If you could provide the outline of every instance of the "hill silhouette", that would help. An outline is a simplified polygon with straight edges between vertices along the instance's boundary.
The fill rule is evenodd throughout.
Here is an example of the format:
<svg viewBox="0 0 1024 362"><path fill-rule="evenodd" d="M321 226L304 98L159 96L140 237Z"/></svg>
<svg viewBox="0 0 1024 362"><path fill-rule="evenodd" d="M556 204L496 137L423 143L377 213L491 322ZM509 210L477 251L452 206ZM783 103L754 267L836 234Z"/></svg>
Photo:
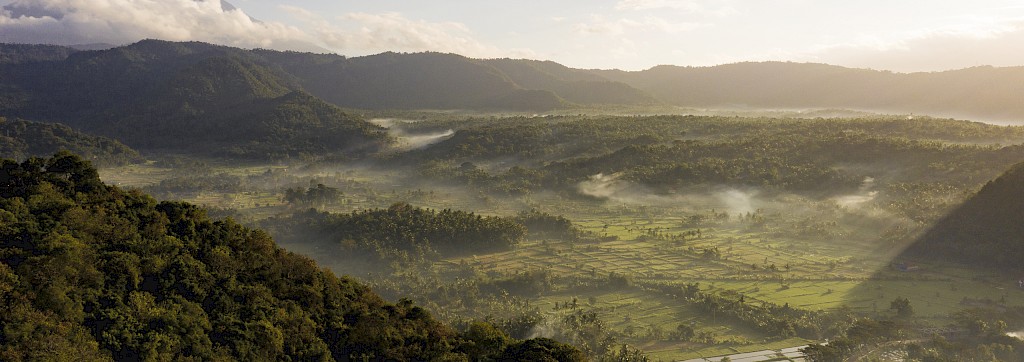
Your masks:
<svg viewBox="0 0 1024 362"><path fill-rule="evenodd" d="M927 258L961 263L983 268L993 268L1020 271L1024 254L1024 163L1018 163L1000 176L984 185L976 194L939 221L908 248L903 256Z"/></svg>
<svg viewBox="0 0 1024 362"><path fill-rule="evenodd" d="M708 67L659 66L643 71L594 70L590 72L612 80L622 82L649 93L669 104L694 107L805 108L850 108L895 113L923 113L935 115L974 118L1015 119L1024 116L1024 104L1018 101L1024 90L1024 67L978 67L941 72L899 73L808 63L776 62L746 62Z"/></svg>
<svg viewBox="0 0 1024 362"><path fill-rule="evenodd" d="M64 123L87 132L115 138L137 149L173 148L179 151L196 151L267 158L333 153L357 158L390 142L383 130L338 107L369 109L451 109L538 112L582 106L667 104L695 107L800 108L848 108L901 113L921 113L993 119L1016 119L1024 115L1024 104L1018 101L1024 90L1024 67L997 68L981 67L945 72L904 74L817 64L775 62L730 64L712 67L659 66L645 71L581 70L546 61L502 59L481 60L443 53L389 53L353 58L338 55L241 49L196 42L144 41L107 50L79 51L70 48L39 45L3 45L0 60L0 116ZM295 144L284 150L262 148L256 145L281 138L252 136L282 133ZM282 103L293 111L280 110Z"/></svg>

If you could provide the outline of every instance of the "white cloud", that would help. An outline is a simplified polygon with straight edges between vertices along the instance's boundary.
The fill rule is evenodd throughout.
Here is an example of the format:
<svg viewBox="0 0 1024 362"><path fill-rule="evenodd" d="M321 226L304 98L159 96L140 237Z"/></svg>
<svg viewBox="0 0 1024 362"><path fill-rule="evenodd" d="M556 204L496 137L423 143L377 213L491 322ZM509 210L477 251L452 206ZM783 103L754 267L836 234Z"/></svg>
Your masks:
<svg viewBox="0 0 1024 362"><path fill-rule="evenodd" d="M478 41L472 31L462 23L454 22L432 22L410 19L399 13L392 12L377 14L356 12L347 14L337 18L338 22L332 22L316 14L291 6L283 6L284 9L309 25L317 38L327 47L346 53L366 54L387 51L429 51L450 52L473 57L530 57L536 55L530 49L501 49Z"/></svg>
<svg viewBox="0 0 1024 362"><path fill-rule="evenodd" d="M711 16L727 16L737 13L737 10L726 1L715 1L711 2L714 6L706 6L703 1L695 0L619 0L615 6L615 10L630 10L634 11L651 10L670 9L687 13Z"/></svg>
<svg viewBox="0 0 1024 362"><path fill-rule="evenodd" d="M0 41L22 43L44 43L68 45L75 44L98 43L124 44L148 38L177 41L194 40L241 47L290 48L310 47L308 43L313 40L298 28L274 22L262 22L252 19L241 10L222 5L220 0L163 0L157 1L135 0L17 0L8 5L11 10L0 13Z"/></svg>
<svg viewBox="0 0 1024 362"><path fill-rule="evenodd" d="M615 7L618 10L643 10L667 8L691 11L696 11L703 8L697 1L687 0L620 0Z"/></svg>
<svg viewBox="0 0 1024 362"><path fill-rule="evenodd" d="M1024 47L1019 46L1024 43L1024 19L986 24L972 24L915 32L900 39L890 40L871 38L861 39L855 42L822 46L797 57L807 60L858 67L889 70L902 72L950 70L982 65L1005 66L1013 66L1024 64Z"/></svg>
<svg viewBox="0 0 1024 362"><path fill-rule="evenodd" d="M692 30L703 25L699 23L687 22L671 22L659 17L653 16L649 16L639 19L634 19L624 18L612 20L599 15L592 15L588 22L575 24L573 28L578 34L611 35L622 35L628 32L636 31L647 32L659 32L671 34L675 34Z"/></svg>

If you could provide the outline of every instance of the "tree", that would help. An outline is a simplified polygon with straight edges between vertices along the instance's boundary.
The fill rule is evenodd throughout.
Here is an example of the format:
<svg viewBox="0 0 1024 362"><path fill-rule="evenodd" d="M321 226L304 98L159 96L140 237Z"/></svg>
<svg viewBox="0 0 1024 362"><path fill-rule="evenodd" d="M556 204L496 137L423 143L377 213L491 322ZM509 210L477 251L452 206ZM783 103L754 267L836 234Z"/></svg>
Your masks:
<svg viewBox="0 0 1024 362"><path fill-rule="evenodd" d="M914 312L912 307L908 299L902 297L898 297L890 303L890 310L895 310L898 317L904 318L908 318L912 316Z"/></svg>

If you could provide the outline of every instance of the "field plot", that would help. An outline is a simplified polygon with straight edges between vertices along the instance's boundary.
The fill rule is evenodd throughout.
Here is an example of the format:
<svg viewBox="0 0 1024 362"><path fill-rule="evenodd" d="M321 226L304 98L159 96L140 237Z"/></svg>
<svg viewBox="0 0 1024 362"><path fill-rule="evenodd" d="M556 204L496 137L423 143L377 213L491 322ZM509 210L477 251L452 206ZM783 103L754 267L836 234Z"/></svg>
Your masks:
<svg viewBox="0 0 1024 362"><path fill-rule="evenodd" d="M922 323L939 327L951 322L951 314L964 308L1024 305L1024 291L1017 290L1014 279L940 264L914 264L913 270L902 270L896 266L900 261L873 256L876 246L864 241L853 241L844 246L841 241L817 242L812 240L777 237L767 232L752 232L728 225L701 228L699 238L694 227L682 225L682 220L675 218L639 221L591 216L577 222L578 226L601 237L612 237L616 240L579 244L554 241L535 241L523 243L512 251L477 256L470 261L471 266L482 272L501 275L527 270L546 270L561 278L591 279L606 276L621 276L629 280L633 286L610 290L590 288L586 285L568 286L534 298L532 303L553 316L571 300L578 300L580 307L595 312L627 343L638 346L655 359L686 359L806 345L810 341L802 338L774 336L731 319L719 318L679 298L635 286L649 283L671 285L697 283L704 293L742 299L747 304L767 303L800 310L828 312L845 311L878 318L891 318L890 302L897 298L907 298L913 307L915 317ZM673 340L669 335L681 326L690 327L700 337L689 340ZM719 254L708 254L705 250L717 250Z"/></svg>

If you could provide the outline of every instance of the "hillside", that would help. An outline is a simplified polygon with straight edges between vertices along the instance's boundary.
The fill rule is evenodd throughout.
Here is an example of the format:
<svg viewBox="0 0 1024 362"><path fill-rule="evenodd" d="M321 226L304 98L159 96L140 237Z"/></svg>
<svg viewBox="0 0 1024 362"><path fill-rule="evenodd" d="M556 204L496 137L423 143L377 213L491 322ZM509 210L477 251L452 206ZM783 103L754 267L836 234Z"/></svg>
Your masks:
<svg viewBox="0 0 1024 362"><path fill-rule="evenodd" d="M382 129L302 91L291 78L244 50L199 43L176 43L157 41L145 41L104 51L86 51L74 53L65 60L0 66L0 73L12 81L0 93L0 113L64 123L85 131L115 138L139 149L165 149L262 159L279 159L298 156L339 154L349 157L356 157L379 148L390 141Z"/></svg>
<svg viewBox="0 0 1024 362"><path fill-rule="evenodd" d="M0 158L6 158L22 160L29 157L51 155L61 150L67 150L80 155L98 164L107 165L123 164L141 159L138 152L117 141L108 138L88 135L74 130L65 125L35 122L18 119L6 119L0 116Z"/></svg>
<svg viewBox="0 0 1024 362"><path fill-rule="evenodd" d="M16 44L8 44L0 43L0 64L24 63L31 62L56 61L61 61L67 58L71 54L77 51L73 48L61 46Z"/></svg>
<svg viewBox="0 0 1024 362"><path fill-rule="evenodd" d="M781 108L851 108L894 113L923 113L935 115L974 118L1013 119L1024 116L1024 106L1018 100L1024 89L1024 67L980 67L940 72L906 74L808 63L774 62L748 62L707 67L658 66L644 71L595 70L591 72L611 80L625 83L651 94L662 101L679 106L702 107Z"/></svg>
<svg viewBox="0 0 1024 362"><path fill-rule="evenodd" d="M404 54L392 53L356 58L319 54L240 49L195 42L178 43L154 40L148 40L107 50L81 51L52 46L4 45L5 61L0 63L0 115L64 123L87 132L112 137L138 149L169 149L266 159L335 154L357 158L390 142L382 129L336 107L374 109L474 109L528 111L542 111L572 106L559 92L580 103L624 103L651 102L651 98L623 84L591 79L587 74L563 68L559 77L537 70L551 79L522 86L493 65L456 55L435 53Z"/></svg>
<svg viewBox="0 0 1024 362"><path fill-rule="evenodd" d="M261 55L280 65L285 71L297 77L306 90L334 104L345 107L373 109L480 109L541 111L564 107L568 104L549 89L529 89L518 85L498 69L472 59L452 54L432 53L418 53L410 54L390 53L354 58L337 56L259 51ZM538 95L537 90L548 91Z"/></svg>
<svg viewBox="0 0 1024 362"><path fill-rule="evenodd" d="M393 305L351 278L334 276L309 259L280 249L265 232L244 227L230 220L210 220L203 209L181 202L158 202L149 196L104 185L90 164L67 152L47 159L33 158L19 164L9 160L0 161L0 288L0 360L400 360L457 360L494 358L501 360L582 360L579 350L545 339L515 341L485 323L477 323L461 334L435 320L428 312L404 299Z"/></svg>
<svg viewBox="0 0 1024 362"><path fill-rule="evenodd" d="M504 59L481 60L481 62L496 68L509 77L515 83L527 89L538 89L551 91L570 102L587 105L614 104L653 104L658 102L646 93L620 82L613 82L599 76L583 71L566 67L554 62L544 61Z"/></svg>
<svg viewBox="0 0 1024 362"><path fill-rule="evenodd" d="M920 256L975 265L981 267L1020 271L1021 267L1020 261L1024 259L1024 163L1018 163L994 180L987 183L980 191L938 222L911 246L905 253L910 256Z"/></svg>

